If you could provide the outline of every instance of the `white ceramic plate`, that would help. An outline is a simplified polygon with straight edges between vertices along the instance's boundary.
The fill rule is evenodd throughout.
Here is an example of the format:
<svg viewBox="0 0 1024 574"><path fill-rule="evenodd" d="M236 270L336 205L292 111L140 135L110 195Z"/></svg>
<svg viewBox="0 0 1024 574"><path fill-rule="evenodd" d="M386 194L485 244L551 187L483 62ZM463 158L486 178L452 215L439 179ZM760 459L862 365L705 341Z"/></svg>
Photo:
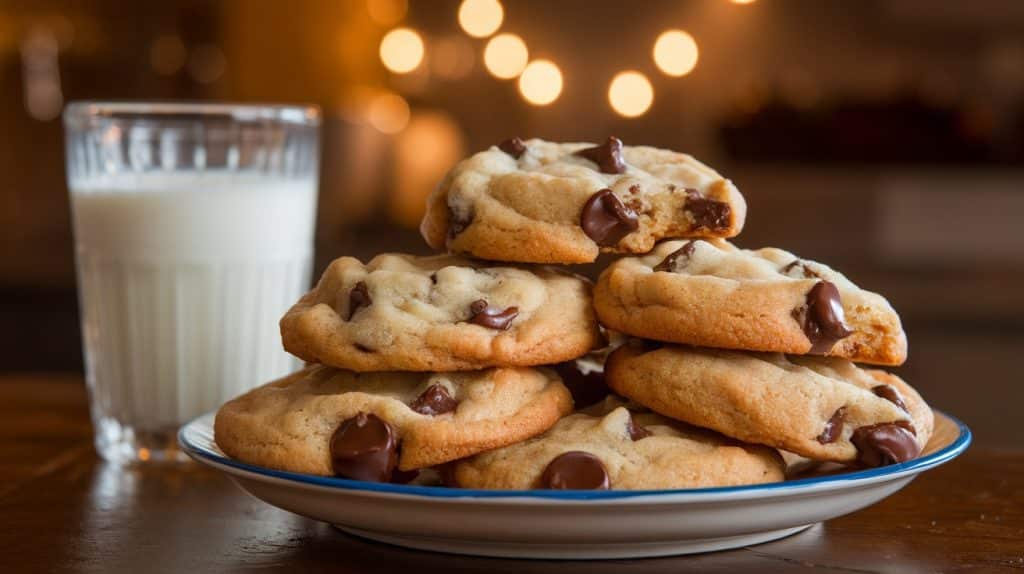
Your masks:
<svg viewBox="0 0 1024 574"><path fill-rule="evenodd" d="M418 549L486 556L561 559L605 559L673 555L720 550L765 542L796 533L816 523L862 509L898 491L920 473L951 460L967 448L972 438L967 426L953 418L936 411L936 432L921 457L908 462L876 469L853 471L755 486L653 491L492 491L374 483L285 472L250 465L226 457L213 441L213 414L207 414L184 426L178 434L182 449L199 462L225 472L246 491L276 507L336 525L339 529L365 538Z"/></svg>

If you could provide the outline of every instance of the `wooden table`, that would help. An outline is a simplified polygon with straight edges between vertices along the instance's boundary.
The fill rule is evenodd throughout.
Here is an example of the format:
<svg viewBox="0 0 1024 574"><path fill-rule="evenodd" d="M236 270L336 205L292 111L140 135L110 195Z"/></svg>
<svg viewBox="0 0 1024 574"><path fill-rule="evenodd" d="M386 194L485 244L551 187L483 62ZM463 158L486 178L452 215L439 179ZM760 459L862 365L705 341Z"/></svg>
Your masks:
<svg viewBox="0 0 1024 574"><path fill-rule="evenodd" d="M920 477L901 492L866 510L817 526L788 539L739 550L687 557L597 562L522 561L464 557L405 550L348 536L320 523L280 511L242 493L227 478L193 465L149 466L123 468L100 461L92 450L84 390L76 376L0 376L0 572L221 572L248 571L411 572L574 573L743 572L751 574L781 571L897 572L1024 571L1024 450L995 450L977 444L960 459Z"/></svg>

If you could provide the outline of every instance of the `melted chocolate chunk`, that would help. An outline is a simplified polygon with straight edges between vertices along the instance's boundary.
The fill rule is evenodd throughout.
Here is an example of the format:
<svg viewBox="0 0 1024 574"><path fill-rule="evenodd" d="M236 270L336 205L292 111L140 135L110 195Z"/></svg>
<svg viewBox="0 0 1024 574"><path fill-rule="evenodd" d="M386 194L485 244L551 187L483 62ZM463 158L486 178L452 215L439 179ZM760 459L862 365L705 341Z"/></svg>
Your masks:
<svg viewBox="0 0 1024 574"><path fill-rule="evenodd" d="M829 444L834 442L841 436L845 420L846 412L846 407L840 407L826 423L821 433L817 438L817 441L822 444Z"/></svg>
<svg viewBox="0 0 1024 574"><path fill-rule="evenodd" d="M468 214L467 216L461 216L449 207L449 224L447 232L447 238L449 241L453 239L463 232L472 222L473 218L472 214Z"/></svg>
<svg viewBox="0 0 1024 574"><path fill-rule="evenodd" d="M908 461L917 456L921 451L914 434L903 425L898 423L880 423L863 427L857 428L851 437L851 441L858 451L858 461L862 464L869 467L876 467Z"/></svg>
<svg viewBox="0 0 1024 574"><path fill-rule="evenodd" d="M330 444L330 451L333 469L336 475L352 479L377 482L389 482L397 463L398 444L394 431L387 423L375 415L361 412L358 415L342 422L332 436Z"/></svg>
<svg viewBox="0 0 1024 574"><path fill-rule="evenodd" d="M652 435L651 431L636 422L631 413L630 418L627 424L627 429L632 441L637 441Z"/></svg>
<svg viewBox="0 0 1024 574"><path fill-rule="evenodd" d="M485 300L481 299L472 303L470 307L471 316L469 322L489 328L499 330L506 330L510 327L511 323L518 315L518 308L514 306L501 310L489 307Z"/></svg>
<svg viewBox="0 0 1024 574"><path fill-rule="evenodd" d="M819 275L807 267L806 263L799 259L798 258L781 269L780 272L785 275L789 275L792 270L796 268L800 269L804 278L820 278Z"/></svg>
<svg viewBox="0 0 1024 574"><path fill-rule="evenodd" d="M349 299L349 315L348 320L350 320L360 308L369 306L373 303L369 294L367 284L361 280L353 288L350 292Z"/></svg>
<svg viewBox="0 0 1024 574"><path fill-rule="evenodd" d="M730 228L731 208L727 203L704 197L696 189L687 189L687 200L683 207L684 211L689 213L693 221L693 230L701 229L709 231L720 231Z"/></svg>
<svg viewBox="0 0 1024 574"><path fill-rule="evenodd" d="M809 291L806 297L806 305L794 311L793 315L802 325L803 330L812 346L808 353L813 354L826 354L840 340L852 334L852 330L846 325L844 312L838 290L835 285L827 281L820 281Z"/></svg>
<svg viewBox="0 0 1024 574"><path fill-rule="evenodd" d="M541 478L541 487L546 489L569 490L606 490L610 488L609 476L602 462L592 454L580 451L571 451L559 455L548 464Z"/></svg>
<svg viewBox="0 0 1024 574"><path fill-rule="evenodd" d="M905 412L910 412L897 389L893 386L885 384L881 384L872 388L872 392L877 396L891 402Z"/></svg>
<svg viewBox="0 0 1024 574"><path fill-rule="evenodd" d="M596 371L591 371L584 374L574 360L557 364L552 367L559 375L571 394L575 405L577 409L592 405L604 399L611 391L606 385L603 373Z"/></svg>
<svg viewBox="0 0 1024 574"><path fill-rule="evenodd" d="M435 416L455 411L459 403L458 401L451 397L445 387L440 384L433 384L424 391L410 406L413 411L424 415Z"/></svg>
<svg viewBox="0 0 1024 574"><path fill-rule="evenodd" d="M639 225L637 213L623 204L610 189L602 189L589 198L583 207L581 214L580 224L585 234L601 246L614 246L625 236L638 229Z"/></svg>
<svg viewBox="0 0 1024 574"><path fill-rule="evenodd" d="M612 174L619 174L626 171L626 165L622 155L623 144L618 138L610 137L602 144L594 147L582 149L575 154L592 161L598 165L601 172Z"/></svg>
<svg viewBox="0 0 1024 574"><path fill-rule="evenodd" d="M520 137L514 137L509 139L505 140L498 144L499 149L515 159L519 159L526 150L525 142Z"/></svg>
<svg viewBox="0 0 1024 574"><path fill-rule="evenodd" d="M685 264L693 253L695 249L695 244L697 240L691 240L686 243L680 248L666 256L662 261L653 268L654 271L674 272L678 267L680 263Z"/></svg>

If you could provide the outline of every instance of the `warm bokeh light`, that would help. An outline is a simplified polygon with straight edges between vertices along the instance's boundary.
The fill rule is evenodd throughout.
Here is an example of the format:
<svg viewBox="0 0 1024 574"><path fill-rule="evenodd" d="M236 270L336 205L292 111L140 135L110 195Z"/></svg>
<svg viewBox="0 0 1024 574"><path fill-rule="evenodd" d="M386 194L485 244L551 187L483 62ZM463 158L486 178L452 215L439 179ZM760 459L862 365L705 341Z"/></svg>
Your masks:
<svg viewBox="0 0 1024 574"><path fill-rule="evenodd" d="M653 50L653 58L658 68L665 74L677 77L683 76L692 71L697 64L699 57L699 53L697 43L691 35L681 30L670 30L661 34L656 41Z"/></svg>
<svg viewBox="0 0 1024 574"><path fill-rule="evenodd" d="M730 0L732 3L737 4L751 4L757 1L755 0Z"/></svg>
<svg viewBox="0 0 1024 574"><path fill-rule="evenodd" d="M616 75L609 86L608 99L613 109L622 116L630 118L637 117L645 113L650 107L653 101L653 88L649 80L642 73L635 71L625 71Z"/></svg>
<svg viewBox="0 0 1024 574"><path fill-rule="evenodd" d="M430 54L430 72L445 80L455 80L460 79L468 75L474 67L475 53L471 41L460 34L453 34L432 42Z"/></svg>
<svg viewBox="0 0 1024 574"><path fill-rule="evenodd" d="M200 44L193 49L189 57L187 66L190 74L195 81L202 84L210 84L222 77L225 72L227 65L226 57L219 46L212 44Z"/></svg>
<svg viewBox="0 0 1024 574"><path fill-rule="evenodd" d="M417 227L425 211L427 196L449 169L463 157L465 152L463 134L454 118L449 114L440 110L418 111L412 115L407 127L395 137L392 150L394 160L389 184L388 212L393 220L412 229Z"/></svg>
<svg viewBox="0 0 1024 574"><path fill-rule="evenodd" d="M489 41L484 52L484 62L486 67L491 74L500 79L512 79L519 75L527 65L528 59L528 50L524 41L517 35L506 33L495 36Z"/></svg>
<svg viewBox="0 0 1024 574"><path fill-rule="evenodd" d="M160 75L172 75L183 68L187 59L187 50L180 36L172 34L158 36L150 45L150 63L153 69Z"/></svg>
<svg viewBox="0 0 1024 574"><path fill-rule="evenodd" d="M419 34L414 30L407 28L397 28L387 33L381 41L379 51L380 58L386 68L395 73L407 73L417 68L423 60L424 52L424 44Z"/></svg>
<svg viewBox="0 0 1024 574"><path fill-rule="evenodd" d="M481 38L489 36L497 31L502 24L504 13L501 3L497 0L463 0L458 11L458 21L463 30L471 36Z"/></svg>
<svg viewBox="0 0 1024 574"><path fill-rule="evenodd" d="M549 60L539 59L529 63L523 71L519 78L518 86L521 94L529 103L541 106L550 104L558 98L562 90L563 82L562 75L558 67Z"/></svg>
<svg viewBox="0 0 1024 574"><path fill-rule="evenodd" d="M383 92L372 99L369 103L366 113L366 120L378 130L386 134L395 134L401 132L408 123L410 115L410 108L405 99L398 95L390 92Z"/></svg>
<svg viewBox="0 0 1024 574"><path fill-rule="evenodd" d="M392 26L396 24L404 18L408 8L407 0L367 0L367 11L371 19L376 23L382 26Z"/></svg>

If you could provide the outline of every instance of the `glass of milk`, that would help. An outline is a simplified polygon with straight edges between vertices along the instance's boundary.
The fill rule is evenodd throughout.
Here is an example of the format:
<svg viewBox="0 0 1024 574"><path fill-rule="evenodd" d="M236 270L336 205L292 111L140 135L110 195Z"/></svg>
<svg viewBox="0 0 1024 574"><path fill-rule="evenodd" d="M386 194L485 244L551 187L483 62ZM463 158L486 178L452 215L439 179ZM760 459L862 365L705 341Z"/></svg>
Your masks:
<svg viewBox="0 0 1024 574"><path fill-rule="evenodd" d="M117 103L83 102L70 105L65 112L67 175L72 207L85 364L97 450L105 458L118 461L185 459L176 448L175 434L180 425L248 389L297 369L297 361L282 350L277 320L309 288L317 196L320 111L311 107L167 103Z"/></svg>

